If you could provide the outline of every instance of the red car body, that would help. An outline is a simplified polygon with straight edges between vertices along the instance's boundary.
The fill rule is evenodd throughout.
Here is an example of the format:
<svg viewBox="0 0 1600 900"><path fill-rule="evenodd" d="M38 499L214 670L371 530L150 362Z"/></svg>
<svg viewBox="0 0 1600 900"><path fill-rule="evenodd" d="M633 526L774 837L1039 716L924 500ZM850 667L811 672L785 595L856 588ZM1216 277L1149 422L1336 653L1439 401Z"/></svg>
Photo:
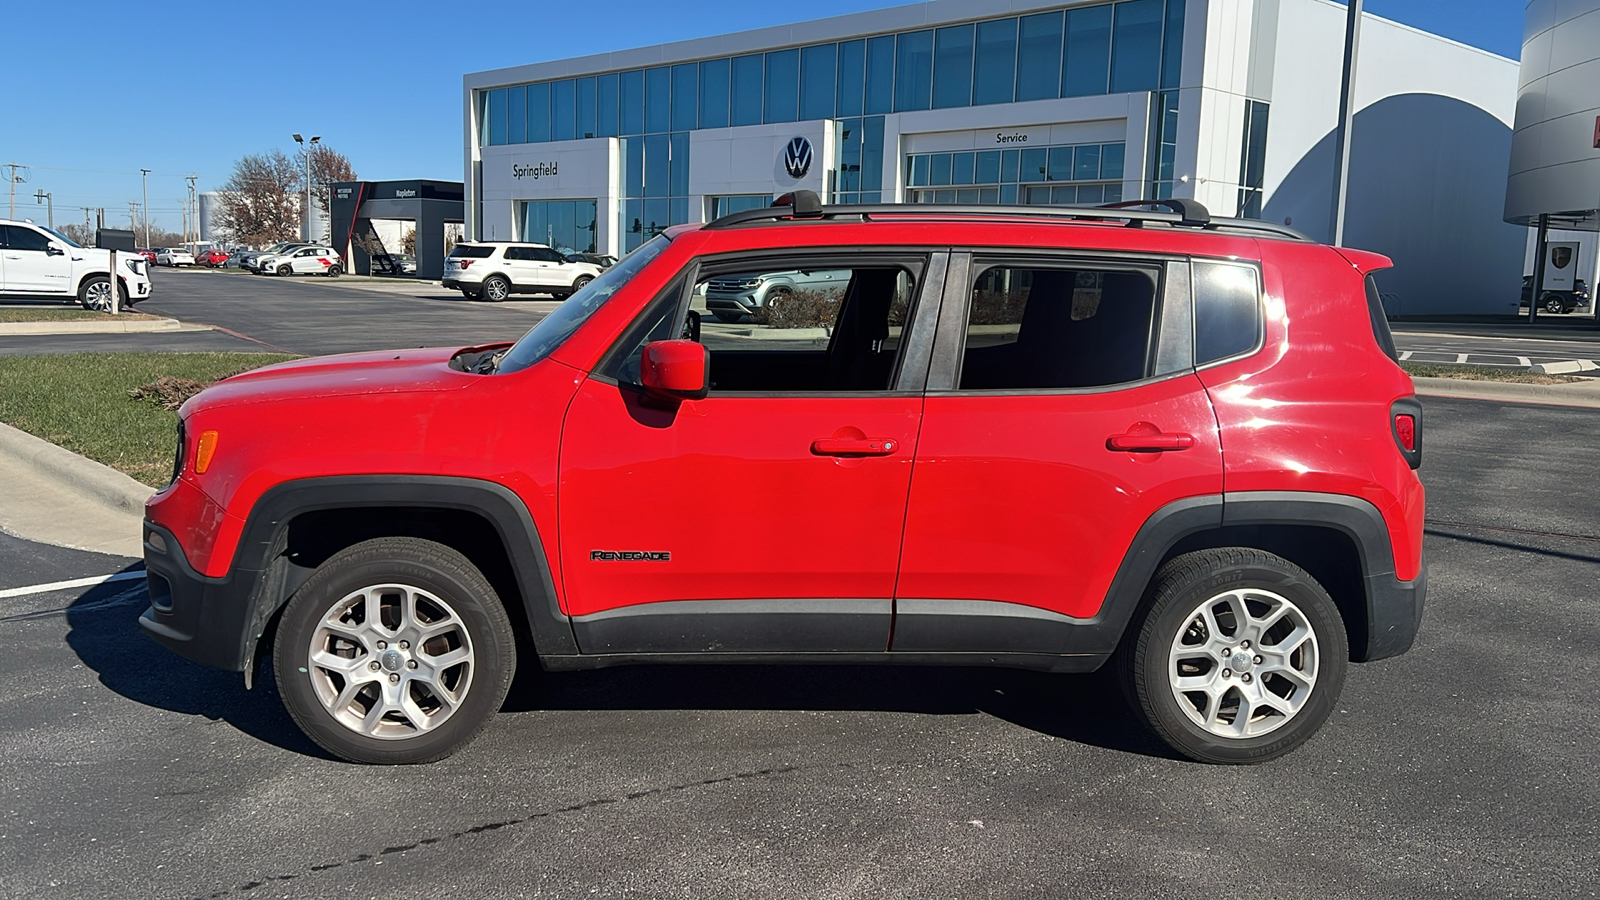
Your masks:
<svg viewBox="0 0 1600 900"><path fill-rule="evenodd" d="M225 263L229 256L227 252L220 249L213 248L200 251L194 255L197 264L210 267L220 267Z"/></svg>
<svg viewBox="0 0 1600 900"><path fill-rule="evenodd" d="M356 534L381 533L393 510L427 509L498 546L462 551L510 573L501 594L525 618L545 667L574 668L694 654L723 662L745 650L764 658L984 662L1060 670L1093 670L1115 652L1160 562L1186 550L1246 542L1289 558L1324 582L1346 619L1352 660L1380 659L1407 650L1419 624L1424 588L1419 416L1410 379L1382 345L1388 328L1370 314L1368 276L1390 262L1378 255L1235 231L960 216L922 219L674 227L664 248L540 362L490 376L452 366L459 348L352 354L283 363L221 381L184 405L178 475L146 507L153 604L141 623L156 639L190 658L239 672L251 668L260 634L303 576L283 561L284 547L343 526ZM811 248L958 248L967 252L1230 260L1258 267L1264 309L1257 349L1230 360L1102 391L966 393L938 383L940 343L922 389L845 395L710 395L668 408L599 374L611 348L683 271L714 257L771 251ZM636 637L651 610L734 608L752 601L837 604L841 619L860 614L876 624L860 631L753 637L747 646ZM214 453L204 474L194 471L200 435L214 432ZM879 448L864 456L818 453L826 441ZM603 554L636 552L670 554L661 561L614 563ZM922 308L915 327L944 328L936 308Z"/></svg>

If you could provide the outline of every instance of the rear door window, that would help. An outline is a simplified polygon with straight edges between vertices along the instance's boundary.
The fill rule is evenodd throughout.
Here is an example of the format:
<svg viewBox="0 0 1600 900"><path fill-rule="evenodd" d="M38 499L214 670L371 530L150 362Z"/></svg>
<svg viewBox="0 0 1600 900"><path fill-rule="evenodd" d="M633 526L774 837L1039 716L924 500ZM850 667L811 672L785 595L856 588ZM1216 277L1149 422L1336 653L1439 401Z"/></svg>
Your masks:
<svg viewBox="0 0 1600 900"><path fill-rule="evenodd" d="M1194 304L1194 362L1199 366L1253 352L1260 345L1262 330L1262 303L1259 271L1253 266L1228 262L1194 260L1190 266Z"/></svg>
<svg viewBox="0 0 1600 900"><path fill-rule="evenodd" d="M975 261L976 276L971 294L959 385L960 390L1042 390L1105 387L1142 380L1150 375L1153 366L1159 270L1046 263L984 265Z"/></svg>

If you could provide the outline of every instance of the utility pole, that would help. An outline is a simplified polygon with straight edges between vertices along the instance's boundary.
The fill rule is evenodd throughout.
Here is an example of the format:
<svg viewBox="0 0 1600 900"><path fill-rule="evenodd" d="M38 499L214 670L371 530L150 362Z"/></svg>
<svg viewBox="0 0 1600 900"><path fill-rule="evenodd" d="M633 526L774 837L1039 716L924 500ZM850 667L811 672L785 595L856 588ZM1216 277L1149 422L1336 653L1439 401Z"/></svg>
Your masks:
<svg viewBox="0 0 1600 900"><path fill-rule="evenodd" d="M1349 158L1354 101L1354 92L1363 0L1347 0L1347 16L1338 126L1337 130L1333 222L1333 246L1343 246L1348 188Z"/></svg>
<svg viewBox="0 0 1600 900"><path fill-rule="evenodd" d="M141 208L137 202L129 201L130 213L130 230L137 231L136 219L136 215ZM148 217L146 212L145 218L146 232L148 236Z"/></svg>
<svg viewBox="0 0 1600 900"><path fill-rule="evenodd" d="M54 230L53 215L53 195L49 192L45 192L40 189L36 194L36 203L45 203L47 206L47 222L48 226L52 231Z"/></svg>
<svg viewBox="0 0 1600 900"><path fill-rule="evenodd" d="M142 195L143 207L145 212L144 225L145 238L144 242L144 246L148 249L150 245L150 235L148 217L148 201L147 178L151 171L151 169L141 168Z"/></svg>
<svg viewBox="0 0 1600 900"><path fill-rule="evenodd" d="M15 186L19 183L26 183L29 177L27 174L19 174L19 170L24 170L28 168L13 161L2 165L9 167L10 171L8 178L10 197L10 210L8 218L15 219Z"/></svg>

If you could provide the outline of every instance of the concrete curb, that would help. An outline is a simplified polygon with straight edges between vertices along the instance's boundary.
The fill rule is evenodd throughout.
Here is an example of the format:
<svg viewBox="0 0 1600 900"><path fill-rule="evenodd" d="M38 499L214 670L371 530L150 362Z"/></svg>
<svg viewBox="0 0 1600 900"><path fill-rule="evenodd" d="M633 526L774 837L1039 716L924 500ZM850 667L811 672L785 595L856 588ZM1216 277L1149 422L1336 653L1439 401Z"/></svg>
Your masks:
<svg viewBox="0 0 1600 900"><path fill-rule="evenodd" d="M120 472L8 425L0 424L0 459L27 466L72 492L118 511L142 516L145 502L156 490Z"/></svg>
<svg viewBox="0 0 1600 900"><path fill-rule="evenodd" d="M1541 385L1414 376L1413 380L1418 394L1426 396L1591 408L1600 408L1600 380L1590 380L1560 385Z"/></svg>
<svg viewBox="0 0 1600 900"><path fill-rule="evenodd" d="M1532 365L1529 370L1533 374L1553 375L1560 374L1570 374L1600 370L1600 366L1590 359L1583 359Z"/></svg>
<svg viewBox="0 0 1600 900"><path fill-rule="evenodd" d="M211 330L210 326L188 325L173 318L147 319L120 319L108 316L105 320L78 320L31 322L0 323L0 335L53 335L139 333Z"/></svg>

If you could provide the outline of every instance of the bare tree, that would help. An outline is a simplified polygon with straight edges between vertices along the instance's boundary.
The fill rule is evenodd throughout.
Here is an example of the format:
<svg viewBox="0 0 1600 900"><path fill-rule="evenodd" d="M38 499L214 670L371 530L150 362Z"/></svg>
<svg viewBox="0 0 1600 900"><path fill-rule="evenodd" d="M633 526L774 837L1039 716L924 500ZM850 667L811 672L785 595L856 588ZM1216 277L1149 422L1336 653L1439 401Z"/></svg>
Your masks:
<svg viewBox="0 0 1600 900"><path fill-rule="evenodd" d="M299 232L299 189L301 185L301 170L291 158L276 150L260 155L246 155L236 162L232 176L221 186L213 223L243 243L261 245L295 238Z"/></svg>
<svg viewBox="0 0 1600 900"><path fill-rule="evenodd" d="M302 176L306 169L306 154L310 154L310 174L312 201L315 207L326 213L330 212L328 188L331 183L356 181L358 177L351 164L344 155L324 144L319 143L310 145L309 151L303 148L299 150L295 158L296 171ZM303 196L306 187L302 182L298 188Z"/></svg>
<svg viewBox="0 0 1600 900"><path fill-rule="evenodd" d="M93 246L95 242L95 233L93 227L71 221L60 226L56 229L60 234L81 245L87 247Z"/></svg>

